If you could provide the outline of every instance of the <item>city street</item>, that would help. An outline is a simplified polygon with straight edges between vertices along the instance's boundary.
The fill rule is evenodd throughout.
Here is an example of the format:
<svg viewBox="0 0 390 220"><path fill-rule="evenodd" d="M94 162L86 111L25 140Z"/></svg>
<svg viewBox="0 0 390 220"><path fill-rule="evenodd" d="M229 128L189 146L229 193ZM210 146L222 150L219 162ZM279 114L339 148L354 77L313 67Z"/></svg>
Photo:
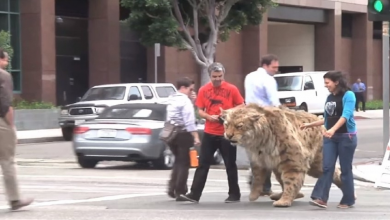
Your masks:
<svg viewBox="0 0 390 220"><path fill-rule="evenodd" d="M386 209L390 204L389 198L390 190L380 190L373 188L373 184L355 181L356 189L358 197L355 209L341 210L336 207L341 198L341 192L336 187L332 187L327 211L309 205L310 194L316 179L307 177L302 191L306 196L294 202L291 208L274 208L271 201L266 197L260 198L255 202L248 202L249 187L246 183L247 170L239 170L240 185L242 193L241 203L235 204L226 204L222 202L227 196L228 190L225 171L221 169L213 169L209 172L209 176L202 199L199 204L181 203L175 202L165 194L166 186L170 171L153 170L147 167L135 166L130 163L103 162L95 169L81 169L75 162L70 142L58 142L54 143L30 144L18 145L17 152L18 174L23 195L35 197L36 201L32 206L17 212L8 212L2 185L0 185L0 219L15 220L28 220L32 219L46 220L75 219L79 220L134 219L170 219L204 219L320 219L389 219L390 215ZM382 151L381 143L382 129L381 120L359 120L359 144L356 156L356 161L381 157ZM273 191L281 191L274 178L273 179ZM191 185L194 169L191 169L188 184Z"/></svg>

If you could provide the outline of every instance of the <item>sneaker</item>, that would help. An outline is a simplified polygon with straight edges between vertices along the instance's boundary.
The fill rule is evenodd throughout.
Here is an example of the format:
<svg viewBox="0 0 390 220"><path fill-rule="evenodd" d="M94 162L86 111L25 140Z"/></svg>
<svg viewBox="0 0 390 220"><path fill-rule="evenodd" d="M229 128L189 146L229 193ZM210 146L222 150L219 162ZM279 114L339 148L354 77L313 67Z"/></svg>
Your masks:
<svg viewBox="0 0 390 220"><path fill-rule="evenodd" d="M189 193L185 195L180 195L176 200L176 201L180 202L189 201L187 202L198 203L199 201L199 200L194 198L193 194Z"/></svg>
<svg viewBox="0 0 390 220"><path fill-rule="evenodd" d="M12 212L13 211L14 211L29 205L35 200L31 198L26 198L28 199L17 200L19 201L12 201L10 204Z"/></svg>
<svg viewBox="0 0 390 220"><path fill-rule="evenodd" d="M324 201L317 199L310 201L309 203L314 206L316 206L322 208L327 208L327 203L324 202Z"/></svg>
<svg viewBox="0 0 390 220"><path fill-rule="evenodd" d="M225 201L225 203L235 203L240 202L240 197L234 196L229 196Z"/></svg>

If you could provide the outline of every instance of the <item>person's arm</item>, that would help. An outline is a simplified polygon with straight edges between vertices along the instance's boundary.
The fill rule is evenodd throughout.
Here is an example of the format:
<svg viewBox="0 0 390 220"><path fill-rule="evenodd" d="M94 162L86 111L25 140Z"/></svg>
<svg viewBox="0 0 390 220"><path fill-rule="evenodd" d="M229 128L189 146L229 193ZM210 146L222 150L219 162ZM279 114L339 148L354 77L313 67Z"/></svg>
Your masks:
<svg viewBox="0 0 390 220"><path fill-rule="evenodd" d="M195 104L198 109L198 113L200 117L210 121L216 121L219 119L211 117L211 115L207 114L204 110L205 108L203 92L203 89L201 88L198 93L197 99Z"/></svg>
<svg viewBox="0 0 390 220"><path fill-rule="evenodd" d="M364 83L362 83L362 92L366 91L366 87Z"/></svg>
<svg viewBox="0 0 390 220"><path fill-rule="evenodd" d="M315 127L319 126L324 125L324 119L323 119L316 121L308 124L306 127Z"/></svg>
<svg viewBox="0 0 390 220"><path fill-rule="evenodd" d="M346 121L352 117L354 117L353 114L355 108L356 98L352 91L347 91L344 95L342 102L343 102L343 110L342 115L335 125L330 129L329 130L337 131L338 129L346 123Z"/></svg>
<svg viewBox="0 0 390 220"><path fill-rule="evenodd" d="M236 86L234 86L232 92L233 102L234 108L239 108L245 106L245 101L241 94L240 93L240 92Z"/></svg>
<svg viewBox="0 0 390 220"><path fill-rule="evenodd" d="M192 134L195 140L199 140L199 136L198 134L196 125L195 120L195 113L191 100L188 100L186 104L184 105L182 109L182 113L184 124L186 128L186 130Z"/></svg>
<svg viewBox="0 0 390 220"><path fill-rule="evenodd" d="M268 98L273 106L279 106L281 105L278 97L277 83L275 79L271 78L269 78L273 80L267 80L267 84L264 84L265 86L266 93Z"/></svg>
<svg viewBox="0 0 390 220"><path fill-rule="evenodd" d="M0 95L1 111L4 115L4 118L7 123L12 127L14 127L14 117L12 105L12 96L8 90L8 88L12 88L11 87L6 85L7 82L3 79L1 79L0 84Z"/></svg>

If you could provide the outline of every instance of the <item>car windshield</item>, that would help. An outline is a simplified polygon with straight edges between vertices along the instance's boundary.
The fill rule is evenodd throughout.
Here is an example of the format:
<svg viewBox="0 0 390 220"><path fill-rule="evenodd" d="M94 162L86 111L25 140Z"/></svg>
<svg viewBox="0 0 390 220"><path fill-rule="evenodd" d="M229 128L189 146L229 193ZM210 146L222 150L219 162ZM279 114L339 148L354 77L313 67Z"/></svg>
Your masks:
<svg viewBox="0 0 390 220"><path fill-rule="evenodd" d="M99 119L135 119L150 120L161 121L165 121L166 117L166 112L165 110L149 108L140 108L133 106L135 107L122 107L108 108L99 115Z"/></svg>
<svg viewBox="0 0 390 220"><path fill-rule="evenodd" d="M302 76L278 76L280 77L275 77L277 83L278 89L278 91L300 91L302 87Z"/></svg>
<svg viewBox="0 0 390 220"><path fill-rule="evenodd" d="M87 101L106 100L123 100L123 99L125 95L126 87L124 86L115 86L111 87L98 87L92 88L89 90L87 92L82 98L80 101Z"/></svg>

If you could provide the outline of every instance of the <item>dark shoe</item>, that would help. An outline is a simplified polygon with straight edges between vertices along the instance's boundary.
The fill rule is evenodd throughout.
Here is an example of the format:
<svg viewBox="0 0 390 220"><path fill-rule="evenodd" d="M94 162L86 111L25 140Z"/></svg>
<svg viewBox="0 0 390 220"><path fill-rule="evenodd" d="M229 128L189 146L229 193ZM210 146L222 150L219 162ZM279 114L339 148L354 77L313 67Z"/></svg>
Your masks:
<svg viewBox="0 0 390 220"><path fill-rule="evenodd" d="M317 199L310 201L309 203L314 206L316 206L322 208L327 208L327 203L321 200Z"/></svg>
<svg viewBox="0 0 390 220"><path fill-rule="evenodd" d="M10 203L11 209L12 210L14 211L29 205L35 200L31 198L26 198L28 199L17 200L19 201L13 201Z"/></svg>
<svg viewBox="0 0 390 220"><path fill-rule="evenodd" d="M225 201L225 203L235 203L240 202L240 197L234 196L229 196Z"/></svg>
<svg viewBox="0 0 390 220"><path fill-rule="evenodd" d="M199 199L194 198L193 194L189 193L185 195L180 195L176 200L176 201L180 202L189 201L187 202L198 203L199 201Z"/></svg>

